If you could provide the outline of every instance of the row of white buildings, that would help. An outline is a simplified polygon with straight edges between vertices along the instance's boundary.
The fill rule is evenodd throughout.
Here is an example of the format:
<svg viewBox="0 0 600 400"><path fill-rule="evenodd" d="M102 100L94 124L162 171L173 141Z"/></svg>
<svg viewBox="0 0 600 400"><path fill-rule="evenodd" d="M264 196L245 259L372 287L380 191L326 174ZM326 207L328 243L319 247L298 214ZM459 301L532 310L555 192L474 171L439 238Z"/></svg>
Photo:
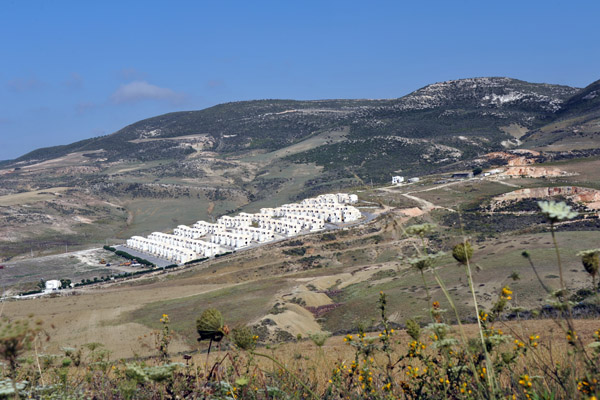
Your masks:
<svg viewBox="0 0 600 400"><path fill-rule="evenodd" d="M221 216L215 224L200 220L192 226L180 225L170 234L155 232L147 237L134 236L127 240L126 247L180 264L199 258L210 257L230 251L241 249L253 244L260 244L287 237L292 237L304 232L316 232L324 229L326 223L342 223L355 221L361 218L361 212L352 205L359 201L355 194L338 193L321 195L314 198L306 199L299 203L286 204L276 208L262 208L257 214L241 213L236 216Z"/></svg>

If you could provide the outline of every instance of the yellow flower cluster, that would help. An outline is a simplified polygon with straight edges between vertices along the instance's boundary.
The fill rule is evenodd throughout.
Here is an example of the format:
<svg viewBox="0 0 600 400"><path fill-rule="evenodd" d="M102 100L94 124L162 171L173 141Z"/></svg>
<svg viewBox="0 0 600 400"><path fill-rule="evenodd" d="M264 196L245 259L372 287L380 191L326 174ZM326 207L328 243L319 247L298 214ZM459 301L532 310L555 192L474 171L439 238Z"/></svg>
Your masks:
<svg viewBox="0 0 600 400"><path fill-rule="evenodd" d="M566 338L568 343L572 345L574 345L576 340L578 339L578 337L575 331L569 330L568 330L566 334Z"/></svg>
<svg viewBox="0 0 600 400"><path fill-rule="evenodd" d="M503 331L500 329L491 328L491 329L484 331L484 336L487 337L493 336L496 335L503 335Z"/></svg>
<svg viewBox="0 0 600 400"><path fill-rule="evenodd" d="M385 330L377 335L381 338L382 337L392 336L394 334L395 330L393 328L388 331L386 328ZM364 338L364 333L363 336Z"/></svg>
<svg viewBox="0 0 600 400"><path fill-rule="evenodd" d="M596 378L595 378L591 380L591 381L587 379L583 379L578 381L577 386L578 391L579 391L585 394L590 394L596 391L596 386L598 382Z"/></svg>
<svg viewBox="0 0 600 400"><path fill-rule="evenodd" d="M419 367L413 367L409 365L408 367L407 365L407 371L404 373L410 378L418 378L420 375L419 371L420 371ZM422 374L426 374L427 370L426 366L422 371L421 369Z"/></svg>
<svg viewBox="0 0 600 400"><path fill-rule="evenodd" d="M479 319L483 322L485 322L487 319L489 315L482 310L482 311L479 312Z"/></svg>
<svg viewBox="0 0 600 400"><path fill-rule="evenodd" d="M472 392L472 390L471 389L467 389L467 383L465 382L463 382L460 388L460 392L463 394L467 393L471 394Z"/></svg>
<svg viewBox="0 0 600 400"><path fill-rule="evenodd" d="M366 367L362 369L358 369L358 380L357 385L358 387L359 385L362 390L369 390L369 388L371 392L374 392L374 390L371 385L372 385L373 381L373 376L372 378L373 373L366 368Z"/></svg>
<svg viewBox="0 0 600 400"><path fill-rule="evenodd" d="M519 379L519 384L525 388L529 388L532 387L532 384L530 379L528 375L526 374L524 375L522 375L520 381Z"/></svg>
<svg viewBox="0 0 600 400"><path fill-rule="evenodd" d="M228 396L233 396L231 397L235 398L233 399L238 398L236 391L237 393L237 388L235 387L233 387L231 391L227 391L226 394Z"/></svg>
<svg viewBox="0 0 600 400"><path fill-rule="evenodd" d="M409 357L415 357L415 356L420 354L421 351L426 349L426 345L423 343L419 341L413 340L409 345Z"/></svg>
<svg viewBox="0 0 600 400"><path fill-rule="evenodd" d="M514 349L517 350L525 347L525 343L517 339L516 340L515 338L514 343L515 344Z"/></svg>
<svg viewBox="0 0 600 400"><path fill-rule="evenodd" d="M538 336L540 335L530 335L529 338L529 342L530 346L534 347L534 348L538 346L538 342L540 337Z"/></svg>
<svg viewBox="0 0 600 400"><path fill-rule="evenodd" d="M510 296L514 293L507 287L504 287L502 290L501 294L502 298L507 299L505 300L510 300L513 298Z"/></svg>
<svg viewBox="0 0 600 400"><path fill-rule="evenodd" d="M530 379L529 375L525 374L521 376L519 382L518 380L519 386L520 384L522 388L526 398L529 400L530 396L528 392L531 387L532 387L532 383Z"/></svg>

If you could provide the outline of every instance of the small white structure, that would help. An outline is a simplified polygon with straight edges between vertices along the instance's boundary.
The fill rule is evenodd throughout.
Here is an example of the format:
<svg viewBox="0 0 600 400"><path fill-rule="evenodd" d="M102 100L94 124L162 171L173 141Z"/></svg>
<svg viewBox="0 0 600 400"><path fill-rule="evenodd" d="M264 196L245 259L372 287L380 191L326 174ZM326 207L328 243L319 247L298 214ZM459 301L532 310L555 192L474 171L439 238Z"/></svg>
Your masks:
<svg viewBox="0 0 600 400"><path fill-rule="evenodd" d="M405 181L403 176L393 176L392 179L392 184L399 184Z"/></svg>
<svg viewBox="0 0 600 400"><path fill-rule="evenodd" d="M58 290L61 286L61 282L58 280L49 280L45 282L45 292L49 292Z"/></svg>
<svg viewBox="0 0 600 400"><path fill-rule="evenodd" d="M415 177L408 179L408 182L411 183L415 183L420 181L421 180L417 177Z"/></svg>

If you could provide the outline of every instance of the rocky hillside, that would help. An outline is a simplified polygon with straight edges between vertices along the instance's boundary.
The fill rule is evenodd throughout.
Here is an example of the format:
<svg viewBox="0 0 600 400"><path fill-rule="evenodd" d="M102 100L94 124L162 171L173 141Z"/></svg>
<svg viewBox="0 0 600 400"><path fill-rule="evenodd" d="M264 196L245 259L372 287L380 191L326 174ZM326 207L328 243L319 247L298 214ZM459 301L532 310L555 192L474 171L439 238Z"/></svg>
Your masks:
<svg viewBox="0 0 600 400"><path fill-rule="evenodd" d="M586 87L564 102L560 109L554 113L552 121L539 129L533 130L523 137L528 146L549 150L580 150L600 147L600 79Z"/></svg>
<svg viewBox="0 0 600 400"><path fill-rule="evenodd" d="M478 136L478 145L484 144L492 149L510 136L501 127L517 124L529 128L537 126L558 110L564 102L579 91L575 88L545 84L535 84L507 78L475 78L438 83L427 86L399 99L387 100L333 100L315 101L263 100L222 104L204 110L172 113L144 120L128 126L113 134L74 143L70 145L39 149L14 160L26 162L41 161L80 151L102 151L102 157L111 160L126 158L146 160L151 153L154 158L181 158L195 151L193 146L169 139L191 135L205 137L204 148L223 153L252 149L271 151L296 143L316 133L350 126L349 138L364 139L374 136L396 136L431 139L443 137L445 144L461 145L458 136Z"/></svg>
<svg viewBox="0 0 600 400"><path fill-rule="evenodd" d="M531 83L505 78L475 78L432 84L399 99L385 100L323 100L317 101L263 100L223 104L203 110L172 113L137 122L110 135L85 140L68 145L39 149L14 160L0 163L0 226L6 239L0 242L0 253L6 258L35 253L42 255L65 246L78 246L168 229L180 223L186 224L234 212L250 211L363 184L388 182L392 175L416 176L429 173L474 168L473 160L484 154L520 145L523 140L544 145L553 140L558 144L571 143L569 135L579 134L578 125L587 127L581 149L600 147L596 118L597 83L583 90L563 86Z"/></svg>

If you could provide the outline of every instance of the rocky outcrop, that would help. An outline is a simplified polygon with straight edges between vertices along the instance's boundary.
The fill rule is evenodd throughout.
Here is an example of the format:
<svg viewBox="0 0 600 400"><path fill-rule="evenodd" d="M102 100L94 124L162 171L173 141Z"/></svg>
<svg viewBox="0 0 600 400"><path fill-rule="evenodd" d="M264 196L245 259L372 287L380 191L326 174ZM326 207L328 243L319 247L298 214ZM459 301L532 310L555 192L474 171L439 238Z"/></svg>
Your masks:
<svg viewBox="0 0 600 400"><path fill-rule="evenodd" d="M560 187L551 187L531 188L521 189L498 196L493 199L496 205L508 201L517 201L525 199L541 199L559 196L565 197L575 202L582 203L589 209L594 210L600 210L600 190L574 186L564 186Z"/></svg>
<svg viewBox="0 0 600 400"><path fill-rule="evenodd" d="M518 166L508 168L502 175L506 176L519 177L535 177L533 178L545 177L566 176L570 174L557 168L551 167L538 167Z"/></svg>

